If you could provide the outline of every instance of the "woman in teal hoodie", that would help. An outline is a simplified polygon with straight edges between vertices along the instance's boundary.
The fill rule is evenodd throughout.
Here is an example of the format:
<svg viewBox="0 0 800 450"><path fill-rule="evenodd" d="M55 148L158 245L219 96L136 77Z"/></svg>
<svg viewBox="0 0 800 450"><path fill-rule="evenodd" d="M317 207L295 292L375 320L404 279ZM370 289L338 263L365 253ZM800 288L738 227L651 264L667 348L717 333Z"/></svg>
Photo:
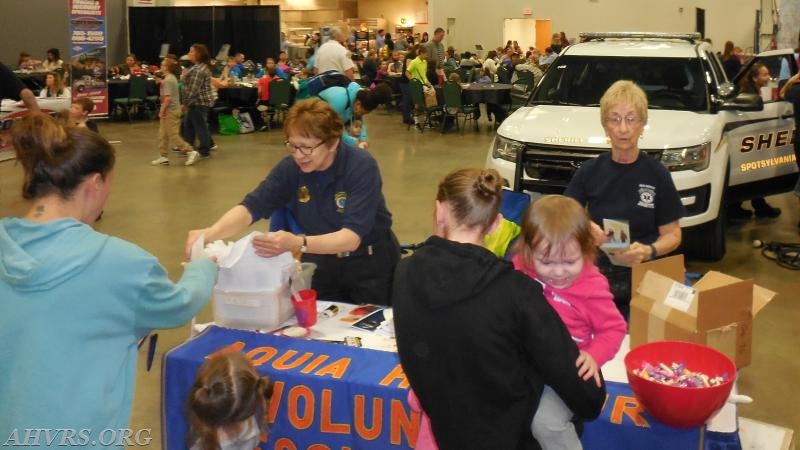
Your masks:
<svg viewBox="0 0 800 450"><path fill-rule="evenodd" d="M99 215L110 192L115 157L111 146L101 136L81 128L64 128L44 113L31 113L13 126L12 133L18 161L24 170L23 197L32 203L26 216L0 219L0 418L0 441L6 445L36 445L43 447L119 445L130 418L136 370L137 341L153 329L178 327L190 320L209 299L216 276L216 266L209 258L188 263L179 283L173 283L155 257L131 243L96 232L91 226ZM38 428L42 433L28 433Z"/></svg>

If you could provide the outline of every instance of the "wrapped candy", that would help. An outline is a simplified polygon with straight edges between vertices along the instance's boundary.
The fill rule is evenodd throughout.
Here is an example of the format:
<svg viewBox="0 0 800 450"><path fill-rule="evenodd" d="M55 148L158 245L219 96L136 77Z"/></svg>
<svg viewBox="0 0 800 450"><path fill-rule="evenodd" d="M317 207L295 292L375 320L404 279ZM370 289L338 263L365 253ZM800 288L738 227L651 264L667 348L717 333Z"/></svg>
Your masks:
<svg viewBox="0 0 800 450"><path fill-rule="evenodd" d="M721 385L730 379L730 375L726 373L712 377L701 372L692 371L686 368L684 364L675 362L669 365L665 363L652 364L646 361L642 363L640 368L632 370L634 374L645 379L672 386L692 388L701 388Z"/></svg>

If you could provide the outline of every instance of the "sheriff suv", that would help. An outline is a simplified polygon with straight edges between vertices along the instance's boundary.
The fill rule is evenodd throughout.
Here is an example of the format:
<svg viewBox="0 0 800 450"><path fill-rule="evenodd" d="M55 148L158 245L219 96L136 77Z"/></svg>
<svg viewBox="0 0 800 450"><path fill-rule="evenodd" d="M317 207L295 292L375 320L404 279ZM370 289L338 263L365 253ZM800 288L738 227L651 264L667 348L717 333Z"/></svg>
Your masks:
<svg viewBox="0 0 800 450"><path fill-rule="evenodd" d="M720 259L725 253L725 204L790 191L797 177L797 167L793 150L794 134L793 105L777 98L779 84L798 71L792 50L769 51L758 55L744 67L734 80L728 80L718 57L698 34L630 33L582 33L582 42L565 48L533 91L527 102L500 125L487 157L487 166L497 169L508 181L512 189L538 195L563 192L577 168L585 161L611 149L600 122L599 101L606 89L618 79L633 80L648 94L649 118L639 148L652 155L670 171L686 211L681 223L684 238L681 251L697 258ZM774 80L759 95L737 94L735 85L756 61L766 64Z"/></svg>

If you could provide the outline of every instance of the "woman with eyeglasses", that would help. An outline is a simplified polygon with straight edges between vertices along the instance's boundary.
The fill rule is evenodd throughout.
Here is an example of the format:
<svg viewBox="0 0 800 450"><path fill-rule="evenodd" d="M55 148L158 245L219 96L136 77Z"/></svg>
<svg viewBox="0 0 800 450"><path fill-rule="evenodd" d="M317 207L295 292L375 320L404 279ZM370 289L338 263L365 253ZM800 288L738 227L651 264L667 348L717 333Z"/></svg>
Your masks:
<svg viewBox="0 0 800 450"><path fill-rule="evenodd" d="M617 250L607 250L611 257L601 253L597 265L608 278L616 305L625 318L629 318L631 291L630 266L668 254L677 249L681 242L681 232L679 220L684 214L682 203L670 174L660 162L638 148L648 117L648 106L646 93L632 81L620 80L611 85L600 100L601 123L611 145L612 150L582 164L567 187L565 193L587 207L592 219L598 245L607 243L613 230L603 225L606 219L628 223L630 235L625 239L630 245L618 242Z"/></svg>
<svg viewBox="0 0 800 450"><path fill-rule="evenodd" d="M312 283L320 299L383 304L389 305L393 273L400 256L398 241L391 230L392 220L382 193L382 180L377 163L369 153L342 141L343 123L338 113L325 101L314 98L296 102L285 118L286 148L289 155L275 166L265 180L210 227L189 232L186 247L188 253L195 240L203 233L206 242L230 238L243 232L254 222L269 218L275 212L285 208L291 213L303 233L280 231L262 234L253 240L258 256L271 257L287 251L301 253L303 261L318 264Z"/></svg>

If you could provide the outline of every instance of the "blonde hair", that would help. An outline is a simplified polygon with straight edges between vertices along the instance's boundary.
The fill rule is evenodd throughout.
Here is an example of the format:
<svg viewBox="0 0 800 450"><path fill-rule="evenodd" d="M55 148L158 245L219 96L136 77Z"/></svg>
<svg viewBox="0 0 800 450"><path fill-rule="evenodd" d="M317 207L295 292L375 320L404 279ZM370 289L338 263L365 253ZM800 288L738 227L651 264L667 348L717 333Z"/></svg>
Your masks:
<svg viewBox="0 0 800 450"><path fill-rule="evenodd" d="M471 228L478 227L485 233L494 222L499 212L500 205L502 201L502 193L503 179L495 169L461 169L450 173L439 184L436 199L441 202L448 202L454 218L459 225L463 225Z"/></svg>
<svg viewBox="0 0 800 450"><path fill-rule="evenodd" d="M561 195L547 195L533 202L526 210L521 221L521 231L516 246L516 251L525 266L534 267L534 253L541 243L547 243L543 249L545 257L550 256L554 250L559 251L572 240L576 240L585 259L592 261L596 258L596 249L591 229L591 221L584 207L572 198Z"/></svg>
<svg viewBox="0 0 800 450"><path fill-rule="evenodd" d="M648 119L648 101L645 92L636 84L628 80L618 80L608 88L600 100L600 106L601 124L605 123L607 113L613 107L620 104L629 104L636 109L643 123L646 124Z"/></svg>
<svg viewBox="0 0 800 450"><path fill-rule="evenodd" d="M265 419L273 392L273 383L269 377L260 377L249 359L239 352L226 352L207 361L199 368L196 380L188 399L188 412L191 428L190 441L199 439L203 450L219 450L219 444L217 436L217 428L238 423L255 416L260 429L265 430ZM190 448L194 442L189 443Z"/></svg>
<svg viewBox="0 0 800 450"><path fill-rule="evenodd" d="M287 137L291 134L297 134L306 137L315 137L320 139L326 141L341 137L344 124L341 118L331 106L326 102L318 98L313 98L297 102L289 111L286 116L284 129Z"/></svg>

